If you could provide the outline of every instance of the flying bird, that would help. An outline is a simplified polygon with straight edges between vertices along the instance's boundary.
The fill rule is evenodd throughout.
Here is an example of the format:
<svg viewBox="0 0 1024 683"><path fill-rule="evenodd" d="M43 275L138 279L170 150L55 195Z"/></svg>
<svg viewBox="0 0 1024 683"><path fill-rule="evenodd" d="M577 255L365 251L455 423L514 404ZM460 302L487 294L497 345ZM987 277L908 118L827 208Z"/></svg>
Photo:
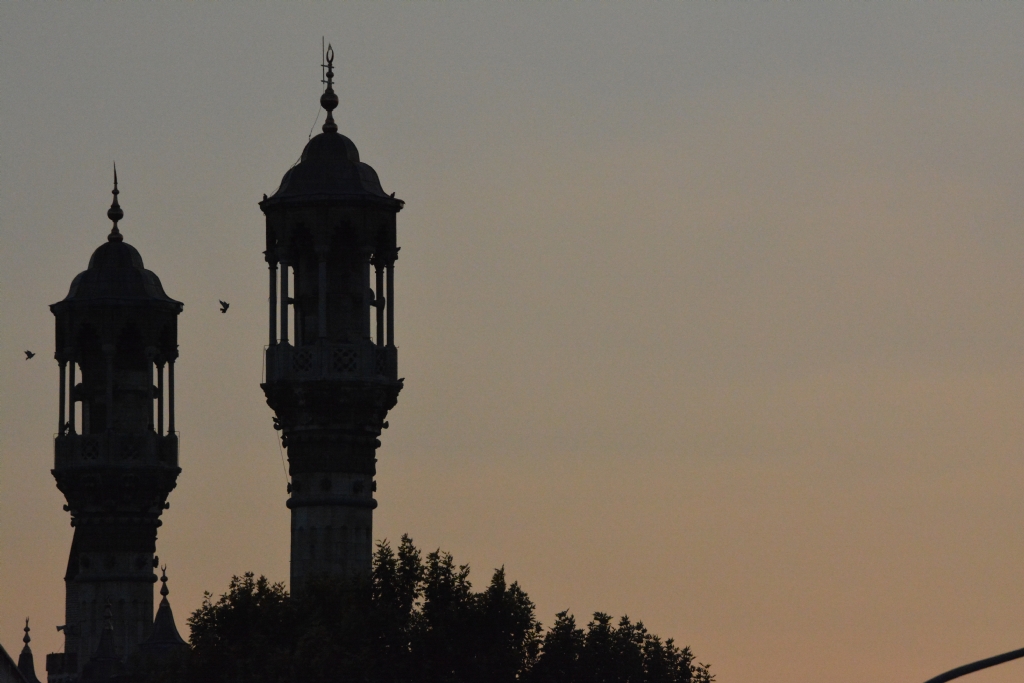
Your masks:
<svg viewBox="0 0 1024 683"><path fill-rule="evenodd" d="M28 360L32 358L36 355L35 353L29 350L25 351L26 356L25 360Z"/></svg>
<svg viewBox="0 0 1024 683"><path fill-rule="evenodd" d="M221 308L220 312L223 314L227 311L230 305L229 303L222 300L219 300L219 301Z"/></svg>

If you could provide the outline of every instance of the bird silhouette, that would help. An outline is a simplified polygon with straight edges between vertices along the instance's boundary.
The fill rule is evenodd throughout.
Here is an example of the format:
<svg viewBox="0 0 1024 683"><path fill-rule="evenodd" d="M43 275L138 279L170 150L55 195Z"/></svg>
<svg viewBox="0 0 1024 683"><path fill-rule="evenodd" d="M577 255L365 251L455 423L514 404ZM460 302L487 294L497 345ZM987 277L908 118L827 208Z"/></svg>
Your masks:
<svg viewBox="0 0 1024 683"><path fill-rule="evenodd" d="M220 313L226 313L230 305L229 303L222 300L219 300L221 307Z"/></svg>
<svg viewBox="0 0 1024 683"><path fill-rule="evenodd" d="M25 360L28 360L32 358L36 355L34 352L27 350L25 352L26 356Z"/></svg>

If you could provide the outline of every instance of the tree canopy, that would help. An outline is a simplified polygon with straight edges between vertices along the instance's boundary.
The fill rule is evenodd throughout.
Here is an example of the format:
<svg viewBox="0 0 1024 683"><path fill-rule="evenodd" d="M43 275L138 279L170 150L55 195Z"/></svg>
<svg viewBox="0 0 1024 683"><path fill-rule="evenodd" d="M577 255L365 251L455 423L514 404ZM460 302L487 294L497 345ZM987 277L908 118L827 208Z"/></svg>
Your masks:
<svg viewBox="0 0 1024 683"><path fill-rule="evenodd" d="M348 681L370 683L708 683L715 679L706 665L697 663L689 649L649 633L642 623L597 612L583 629L567 611L559 613L547 631L536 618L534 605L516 581L509 584L503 567L495 570L486 588L474 592L468 565L457 565L450 553L437 550L424 556L405 535L396 549L385 540L377 545L371 576L364 581L345 585L324 581L313 581L301 595L290 596L283 585L249 573L232 579L227 592L216 599L208 592L201 607L190 616L191 648L182 665L148 677L151 681L187 680L191 683L317 683Z"/></svg>

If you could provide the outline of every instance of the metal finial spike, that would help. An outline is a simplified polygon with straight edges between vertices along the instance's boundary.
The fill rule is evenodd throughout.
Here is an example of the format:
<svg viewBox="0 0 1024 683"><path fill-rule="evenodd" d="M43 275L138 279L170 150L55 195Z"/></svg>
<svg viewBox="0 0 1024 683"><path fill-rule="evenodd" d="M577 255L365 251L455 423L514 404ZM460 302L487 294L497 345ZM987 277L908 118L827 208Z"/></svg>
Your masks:
<svg viewBox="0 0 1024 683"><path fill-rule="evenodd" d="M114 165L114 186L112 191L113 199L111 206L107 213L108 218L113 221L113 227L108 237L108 241L115 242L123 241L123 239L117 226L118 221L122 219L124 214L118 202L118 197L119 193L116 169L116 162Z"/></svg>
<svg viewBox="0 0 1024 683"><path fill-rule="evenodd" d="M31 640L29 633L30 631L29 622L29 618L26 618L26 621L24 629L25 634L23 638L23 642L27 645Z"/></svg>
<svg viewBox="0 0 1024 683"><path fill-rule="evenodd" d="M339 103L339 99L333 89L333 64L334 54L332 45L328 44L326 55L327 66L326 79L326 88L320 99L321 106L327 111L327 116L323 125L322 129L324 133L336 133L338 128L333 118L333 111Z"/></svg>
<svg viewBox="0 0 1024 683"><path fill-rule="evenodd" d="M164 598L169 594L169 590L167 587L167 578L166 571L167 567L165 565L161 567L162 575L160 580L162 584L160 591L160 593Z"/></svg>

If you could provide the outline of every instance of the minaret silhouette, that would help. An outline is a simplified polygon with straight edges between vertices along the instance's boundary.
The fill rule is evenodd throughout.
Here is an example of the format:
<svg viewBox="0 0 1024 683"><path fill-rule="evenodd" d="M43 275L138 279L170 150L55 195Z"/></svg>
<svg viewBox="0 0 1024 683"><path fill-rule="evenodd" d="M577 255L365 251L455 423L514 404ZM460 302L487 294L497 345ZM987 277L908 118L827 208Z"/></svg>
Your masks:
<svg viewBox="0 0 1024 683"><path fill-rule="evenodd" d="M397 377L397 351L394 339L394 265L397 258L396 215L405 203L384 192L375 171L361 160L354 144L339 131L332 114L339 100L333 89L333 48L327 48L326 87L319 101L328 114L321 133L309 140L297 164L285 174L278 189L259 204L266 218L266 260L269 265L269 345L266 351L264 391L287 449L291 481L287 505L291 510L291 590L298 593L316 575L344 580L369 573L371 567L376 451L388 411L395 405L403 381Z"/></svg>
<svg viewBox="0 0 1024 683"><path fill-rule="evenodd" d="M114 224L105 243L93 252L88 268L73 279L68 296L50 307L56 318L56 358L60 368L59 413L53 474L66 499L74 534L65 578L66 596L63 652L46 657L50 682L75 679L104 639L104 656L126 657L151 634L153 619L154 550L160 517L178 475L178 440L174 430L174 362L177 357L177 317L184 306L166 295L157 276L144 268L139 251L125 242L116 224L125 216L119 204L115 168L114 199L107 215ZM81 370L81 382L76 384L76 370Z"/></svg>

